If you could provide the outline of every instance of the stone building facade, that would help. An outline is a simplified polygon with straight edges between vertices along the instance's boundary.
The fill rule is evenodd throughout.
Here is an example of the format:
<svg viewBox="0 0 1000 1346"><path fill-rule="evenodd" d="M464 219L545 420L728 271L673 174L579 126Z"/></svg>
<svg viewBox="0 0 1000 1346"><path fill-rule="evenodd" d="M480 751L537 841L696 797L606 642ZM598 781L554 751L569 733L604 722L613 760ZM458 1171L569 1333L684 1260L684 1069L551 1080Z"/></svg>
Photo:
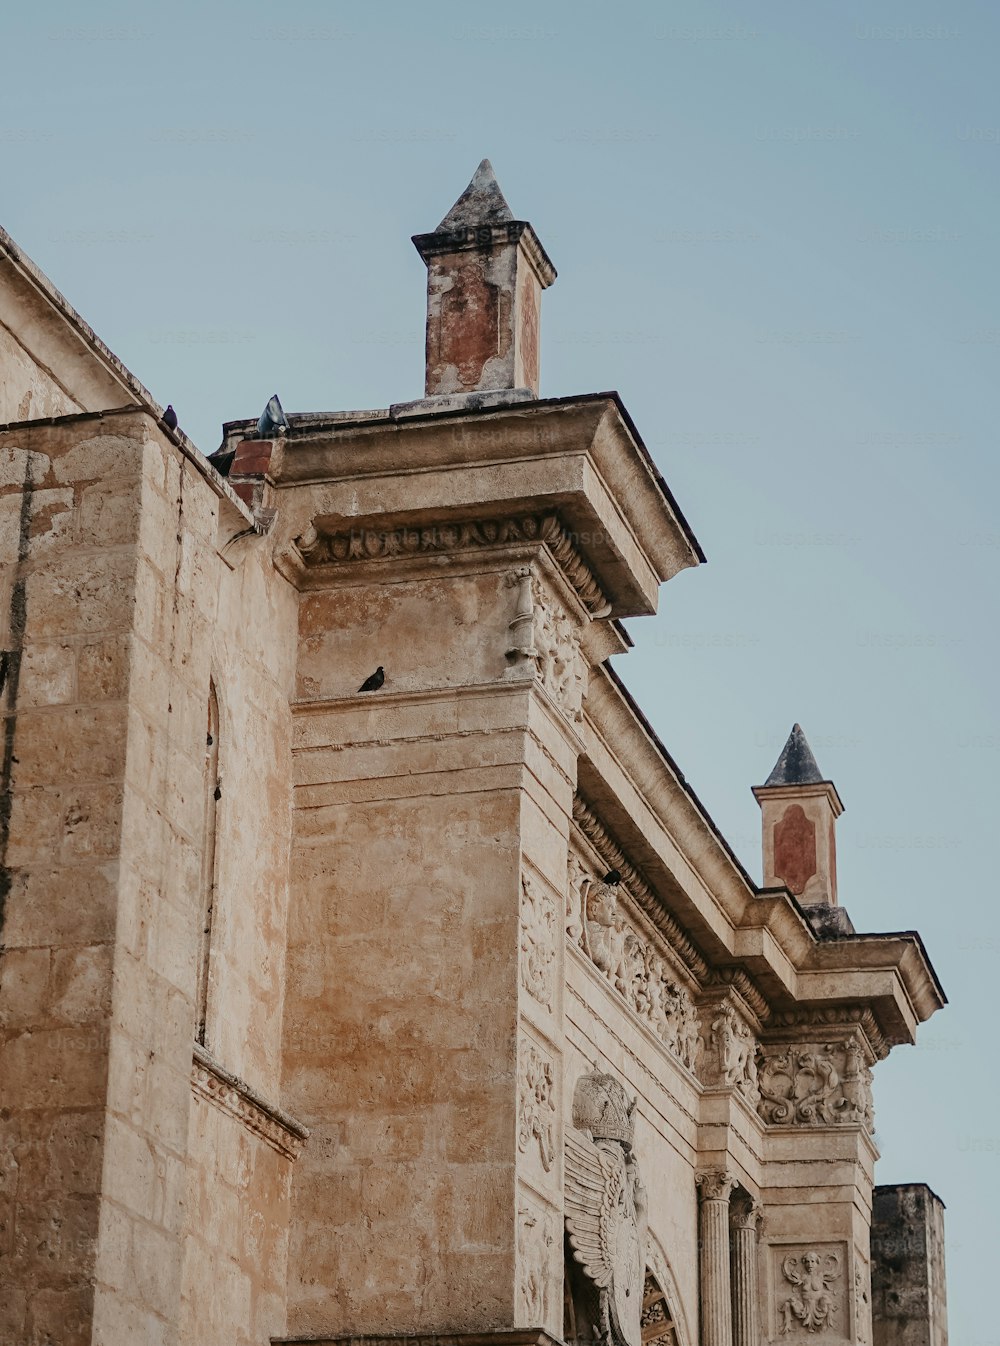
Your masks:
<svg viewBox="0 0 1000 1346"><path fill-rule="evenodd" d="M758 796L763 818L764 887L747 875L608 662L630 646L620 619L654 613L660 585L705 558L616 393L539 397L540 307L556 273L530 224L514 218L486 162L438 228L413 240L428 269L426 397L380 410L295 415L269 439L250 421L227 425L222 450L207 461L12 242L0 234L0 498L3 743L0 819L0 1342L5 1346L244 1346L368 1337L474 1346L599 1341L608 1346L838 1346L882 1340L872 1319L873 1072L945 999L916 933L858 934L837 899L835 848L840 801L797 727ZM926 1309L943 1344L942 1298Z"/></svg>

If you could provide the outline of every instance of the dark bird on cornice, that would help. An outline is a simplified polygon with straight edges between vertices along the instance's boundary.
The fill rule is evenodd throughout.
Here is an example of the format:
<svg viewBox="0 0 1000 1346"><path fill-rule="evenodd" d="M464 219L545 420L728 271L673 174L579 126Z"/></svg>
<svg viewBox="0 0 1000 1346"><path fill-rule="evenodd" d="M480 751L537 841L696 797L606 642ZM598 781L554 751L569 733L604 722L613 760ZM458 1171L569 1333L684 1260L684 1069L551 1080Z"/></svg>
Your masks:
<svg viewBox="0 0 1000 1346"><path fill-rule="evenodd" d="M369 676L363 683L359 689L359 693L376 691L383 686L385 679L385 675L383 667L379 666L374 673Z"/></svg>
<svg viewBox="0 0 1000 1346"><path fill-rule="evenodd" d="M614 886L620 883L622 876L620 872L616 869L611 869L604 877L603 882L610 886Z"/></svg>
<svg viewBox="0 0 1000 1346"><path fill-rule="evenodd" d="M168 404L164 412L162 420L169 430L175 430L178 425L178 420L177 415L172 406Z"/></svg>
<svg viewBox="0 0 1000 1346"><path fill-rule="evenodd" d="M277 434L286 434L290 426L276 393L269 400L257 423L255 438L260 439L271 439Z"/></svg>

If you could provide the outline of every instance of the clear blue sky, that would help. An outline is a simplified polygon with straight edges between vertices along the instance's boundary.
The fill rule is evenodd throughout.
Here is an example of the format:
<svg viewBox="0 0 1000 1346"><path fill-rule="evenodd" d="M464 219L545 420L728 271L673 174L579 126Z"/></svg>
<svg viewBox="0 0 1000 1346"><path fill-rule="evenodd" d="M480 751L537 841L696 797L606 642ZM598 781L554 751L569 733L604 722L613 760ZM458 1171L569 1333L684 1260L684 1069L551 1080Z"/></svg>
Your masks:
<svg viewBox="0 0 1000 1346"><path fill-rule="evenodd" d="M638 648L617 666L751 872L759 873L759 814L748 787L764 779L796 718L848 807L839 825L842 899L860 930L920 928L953 1004L876 1072L880 1182L927 1180L947 1203L952 1344L993 1341L1000 1135L995 1017L997 777L997 372L1000 338L996 251L1000 113L996 75L1000 15L987 3L676 3L604 5L548 0L477 10L465 3L288 4L11 6L0 22L5 71L0 101L4 225L206 451L216 447L222 420L257 413L274 390L293 411L378 407L421 394L424 270L408 236L434 226L487 155L517 215L530 218L561 274L543 303L543 392L553 395L618 388L699 536L710 564L669 584L659 617L631 623Z"/></svg>

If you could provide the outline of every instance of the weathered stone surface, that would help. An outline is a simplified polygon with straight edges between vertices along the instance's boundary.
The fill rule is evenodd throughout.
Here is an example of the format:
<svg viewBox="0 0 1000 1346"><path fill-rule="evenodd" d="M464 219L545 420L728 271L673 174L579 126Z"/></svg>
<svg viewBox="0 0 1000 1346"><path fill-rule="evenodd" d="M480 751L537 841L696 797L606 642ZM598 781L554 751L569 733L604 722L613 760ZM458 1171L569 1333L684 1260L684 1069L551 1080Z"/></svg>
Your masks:
<svg viewBox="0 0 1000 1346"><path fill-rule="evenodd" d="M234 493L3 234L0 238L0 328L19 343L0 352L0 1338L22 1346L265 1346L269 1340L431 1340L441 1346L691 1346L810 1340L870 1342L869 1223L873 1176L871 1068L944 1002L916 938L858 936L836 903L833 827L840 800L799 748L763 788L766 892L752 885L606 661L627 644L616 618L655 611L658 586L703 555L616 394L538 400L538 304L554 273L529 224L514 220L486 163L437 231L415 240L429 267L427 399L381 412L292 416L286 434L261 442L244 422L227 427ZM376 666L385 683L357 691Z"/></svg>
<svg viewBox="0 0 1000 1346"><path fill-rule="evenodd" d="M944 1205L924 1183L875 1187L872 1214L871 1241L871 1308L874 1346L948 1346L944 1229Z"/></svg>

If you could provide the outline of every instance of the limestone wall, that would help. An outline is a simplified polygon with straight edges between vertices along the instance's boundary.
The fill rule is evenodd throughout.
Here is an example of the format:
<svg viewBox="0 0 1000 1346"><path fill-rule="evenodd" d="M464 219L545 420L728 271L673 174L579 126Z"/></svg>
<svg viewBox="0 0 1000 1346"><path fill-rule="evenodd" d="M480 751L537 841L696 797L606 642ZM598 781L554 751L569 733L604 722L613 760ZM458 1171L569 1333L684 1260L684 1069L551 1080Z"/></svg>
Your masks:
<svg viewBox="0 0 1000 1346"><path fill-rule="evenodd" d="M295 599L261 554L223 560L219 499L201 471L138 412L11 432L0 436L5 708L3 770L11 811L3 817L3 958L0 979L0 1076L5 1123L2 1238L4 1334L18 1340L42 1340L48 1330L69 1346L92 1339L180 1342L181 1303L195 1303L198 1289L185 1283L184 1244L191 1227L191 1172L200 1173L196 1219L222 1207L231 1171L261 1168L247 1147L247 1127L228 1117L209 1158L188 1135L191 1111L215 1108L191 1094L200 933L203 918L206 730L209 679L215 677L223 709L218 812L218 869L207 1039L231 1071L265 1092L277 1089L289 823L288 705ZM244 1274L255 1284L246 1305L215 1339L199 1324L190 1342L230 1342L264 1314L269 1330L280 1331L283 1266L270 1255L258 1281L243 1248ZM243 1213L270 1228L272 1207L280 1208L291 1158L268 1153L283 1173L245 1186ZM200 1258L196 1274L224 1282L237 1265L229 1242Z"/></svg>
<svg viewBox="0 0 1000 1346"><path fill-rule="evenodd" d="M37 362L5 326L0 325L0 424L25 420L76 413L82 408L65 389L61 387L48 370Z"/></svg>
<svg viewBox="0 0 1000 1346"><path fill-rule="evenodd" d="M91 424L36 428L0 434L0 523L4 722L0 818L3 953L0 968L0 1091L3 1233L0 1243L0 1340L43 1340L47 1333L71 1346L88 1341L106 1123L122 819L125 804L130 632L137 584L139 503L146 446L140 424L119 422L112 427Z"/></svg>

